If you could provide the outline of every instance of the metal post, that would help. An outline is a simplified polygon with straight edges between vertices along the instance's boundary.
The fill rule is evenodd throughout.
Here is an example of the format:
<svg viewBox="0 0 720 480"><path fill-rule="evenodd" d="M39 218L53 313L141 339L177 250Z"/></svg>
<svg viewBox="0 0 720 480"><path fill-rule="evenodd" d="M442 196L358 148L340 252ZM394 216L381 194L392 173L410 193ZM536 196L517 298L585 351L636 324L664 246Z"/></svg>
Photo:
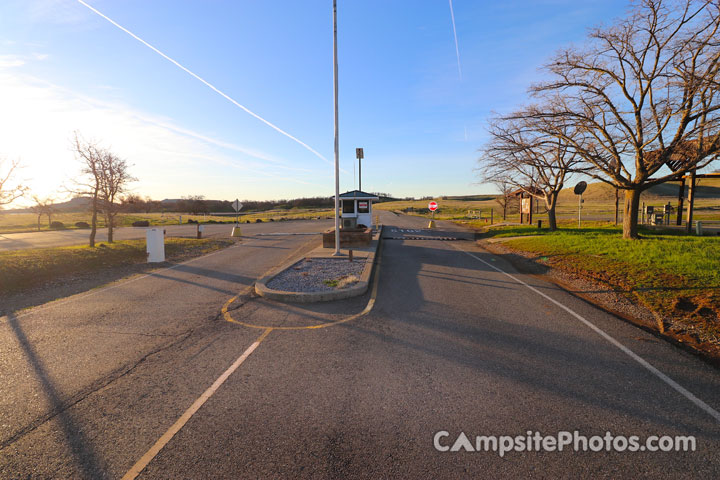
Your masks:
<svg viewBox="0 0 720 480"><path fill-rule="evenodd" d="M685 181L685 175L681 179L678 197L678 203L677 212L676 225L681 227L682 223L683 203L684 199Z"/></svg>
<svg viewBox="0 0 720 480"><path fill-rule="evenodd" d="M578 213L578 228L581 228L581 218L582 200L582 194L581 194L577 197L579 198Z"/></svg>
<svg viewBox="0 0 720 480"><path fill-rule="evenodd" d="M362 191L362 170L361 168L362 158L359 159L358 174L359 187L358 190L361 191Z"/></svg>
<svg viewBox="0 0 720 480"><path fill-rule="evenodd" d="M615 188L615 225L617 226L619 222L619 192L617 188Z"/></svg>
<svg viewBox="0 0 720 480"><path fill-rule="evenodd" d="M335 166L335 250L332 256L337 256L341 255L340 248L340 224L339 201L339 133L338 110L338 67L337 44L337 0L333 0L333 44L334 90L334 144Z"/></svg>
<svg viewBox="0 0 720 480"><path fill-rule="evenodd" d="M688 200L686 226L686 233L691 233L692 229L693 213L695 197L696 181L696 171L692 170L690 177L689 187L688 194Z"/></svg>

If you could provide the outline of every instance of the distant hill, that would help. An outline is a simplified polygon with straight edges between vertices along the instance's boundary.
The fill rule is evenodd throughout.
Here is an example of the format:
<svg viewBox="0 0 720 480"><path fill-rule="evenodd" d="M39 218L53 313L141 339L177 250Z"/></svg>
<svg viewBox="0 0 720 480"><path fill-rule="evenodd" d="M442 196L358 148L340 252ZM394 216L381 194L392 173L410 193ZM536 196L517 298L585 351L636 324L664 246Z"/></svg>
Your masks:
<svg viewBox="0 0 720 480"><path fill-rule="evenodd" d="M484 201L496 199L496 195L466 195L464 196L442 196L441 199L444 200L472 201Z"/></svg>
<svg viewBox="0 0 720 480"><path fill-rule="evenodd" d="M642 198L647 200L664 199L676 199L678 196L680 182L667 182L667 183L654 186L642 193ZM589 183L583 197L586 201L614 201L615 195L614 188L610 185L600 182ZM712 179L698 179L696 192L697 198L709 199L714 198L720 199L720 178ZM577 197L573 192L574 184L570 187L566 188L561 192L559 200L565 202ZM687 196L687 185L685 193Z"/></svg>
<svg viewBox="0 0 720 480"><path fill-rule="evenodd" d="M90 198L86 197L77 197L68 201L57 203L52 206L59 212L79 212L88 210L90 205ZM14 209L2 210L6 213L27 213L31 212L31 208L18 208Z"/></svg>

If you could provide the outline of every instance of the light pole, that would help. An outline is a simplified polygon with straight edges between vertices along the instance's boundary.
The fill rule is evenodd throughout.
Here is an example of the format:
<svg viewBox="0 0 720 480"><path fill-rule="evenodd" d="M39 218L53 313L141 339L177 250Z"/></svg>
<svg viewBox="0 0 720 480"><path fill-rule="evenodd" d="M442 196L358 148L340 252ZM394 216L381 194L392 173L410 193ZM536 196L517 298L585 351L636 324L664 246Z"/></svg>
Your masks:
<svg viewBox="0 0 720 480"><path fill-rule="evenodd" d="M337 256L341 255L340 248L340 223L339 200L339 134L338 111L338 69L337 46L337 0L333 0L333 51L334 73L334 143L335 165L335 250L332 256Z"/></svg>

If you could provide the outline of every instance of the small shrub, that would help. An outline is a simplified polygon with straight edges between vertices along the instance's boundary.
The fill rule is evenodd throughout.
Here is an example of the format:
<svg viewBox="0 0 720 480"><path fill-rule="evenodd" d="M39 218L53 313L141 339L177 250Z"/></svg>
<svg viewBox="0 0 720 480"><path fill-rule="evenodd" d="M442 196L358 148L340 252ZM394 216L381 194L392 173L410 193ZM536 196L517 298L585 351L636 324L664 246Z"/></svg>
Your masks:
<svg viewBox="0 0 720 480"><path fill-rule="evenodd" d="M75 227L84 229L86 228L90 228L90 225L86 222L79 221L81 222L75 222Z"/></svg>
<svg viewBox="0 0 720 480"><path fill-rule="evenodd" d="M149 221L147 220L139 220L141 221L136 221L132 223L132 226L135 227L148 227L149 225Z"/></svg>
<svg viewBox="0 0 720 480"><path fill-rule="evenodd" d="M263 220L259 218L254 221L257 223L262 223L263 221Z"/></svg>
<svg viewBox="0 0 720 480"><path fill-rule="evenodd" d="M188 219L187 223L190 224L195 224L200 223L196 220L192 219Z"/></svg>
<svg viewBox="0 0 720 480"><path fill-rule="evenodd" d="M53 229L64 229L65 227L64 223L57 221L53 221L52 223L51 221L50 228Z"/></svg>

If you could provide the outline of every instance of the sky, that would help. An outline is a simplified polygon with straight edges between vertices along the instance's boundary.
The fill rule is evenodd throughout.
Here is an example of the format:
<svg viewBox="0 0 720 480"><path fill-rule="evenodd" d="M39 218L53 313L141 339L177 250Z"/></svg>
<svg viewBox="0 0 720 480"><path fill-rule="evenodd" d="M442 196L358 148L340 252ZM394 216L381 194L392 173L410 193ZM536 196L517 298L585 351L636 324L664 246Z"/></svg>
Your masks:
<svg viewBox="0 0 720 480"><path fill-rule="evenodd" d="M37 196L63 198L62 188L78 175L79 165L70 148L74 131L127 160L137 181L130 186L134 193L159 199L201 194L210 199L274 199L334 195L332 19L332 0L83 0L95 9L214 86L225 97L76 0L2 0L0 12L0 158L20 160L24 166L19 175ZM542 78L541 66L560 48L583 41L588 29L626 14L628 0L384 0L338 0L340 192L357 188L356 147L364 147L362 188L366 191L390 193L396 197L462 195L494 192L492 186L479 184L475 169L479 148L487 140L487 118L494 112L509 112L528 102L527 87Z"/></svg>

